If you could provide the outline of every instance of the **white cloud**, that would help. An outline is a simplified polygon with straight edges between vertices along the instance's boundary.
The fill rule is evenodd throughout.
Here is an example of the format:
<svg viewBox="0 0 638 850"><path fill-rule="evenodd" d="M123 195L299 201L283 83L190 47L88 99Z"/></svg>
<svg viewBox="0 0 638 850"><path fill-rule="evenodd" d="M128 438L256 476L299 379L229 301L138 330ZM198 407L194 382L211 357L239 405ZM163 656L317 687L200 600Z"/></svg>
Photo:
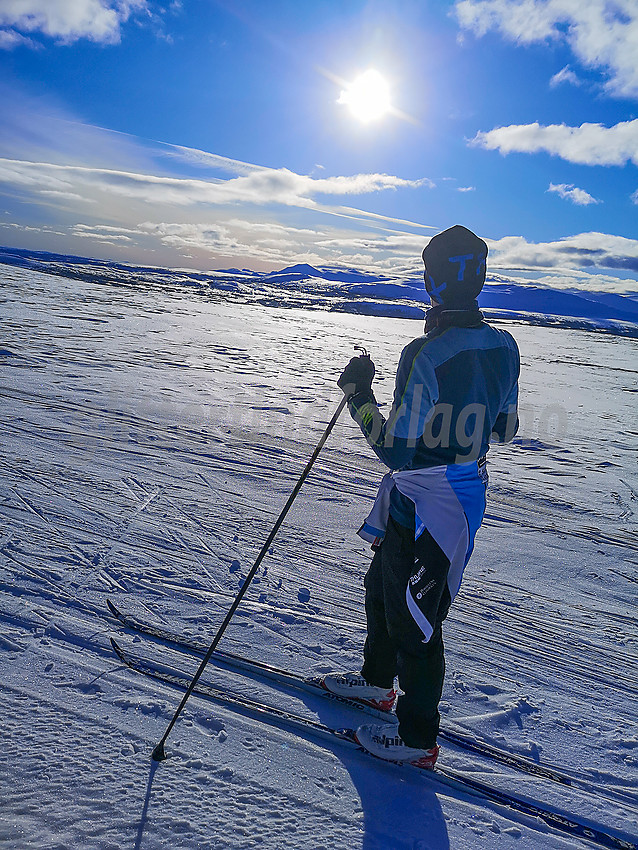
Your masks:
<svg viewBox="0 0 638 850"><path fill-rule="evenodd" d="M487 240L490 251L488 263L491 269L547 270L560 269L565 271L581 269L615 269L638 273L638 240L597 232L587 232L562 238L554 242L542 243L529 242L522 236L505 237L499 240ZM627 282L629 288L636 289L636 279Z"/></svg>
<svg viewBox="0 0 638 850"><path fill-rule="evenodd" d="M37 163L23 162L16 160L0 159L0 181L17 188L27 188L35 191L50 190L61 192L69 192L74 184L67 178L66 171L63 167L52 165L48 163Z"/></svg>
<svg viewBox="0 0 638 850"><path fill-rule="evenodd" d="M119 249L110 255L126 260L182 266L186 257L202 267L247 263L256 268L274 268L288 262L354 262L348 243L363 233L371 236L367 262L386 268L404 267L406 255L415 263L422 249L410 251L385 239L401 230L434 230L424 222L412 222L341 204L385 191L429 190L435 185L427 178L411 179L385 174L328 175L324 168L313 176L298 174L283 168L271 168L206 152L154 142L87 125L55 110L49 111L0 85L0 99L10 106L2 116L3 130L0 134L0 191L25 210L24 221L38 221L37 205L46 208L46 217L54 216L66 230L66 239L55 245L46 243L51 249L103 256L106 243ZM192 174L193 164L202 169L196 179ZM182 173L186 162L189 174Z"/></svg>
<svg viewBox="0 0 638 850"><path fill-rule="evenodd" d="M457 190L459 192L464 193L476 191L476 187L472 186L467 186L463 187L458 187Z"/></svg>
<svg viewBox="0 0 638 850"><path fill-rule="evenodd" d="M164 143L158 143L162 155L193 165L238 175L243 174L250 174L256 171L269 170L264 167L197 149Z"/></svg>
<svg viewBox="0 0 638 850"><path fill-rule="evenodd" d="M604 69L607 76L606 89L611 94L624 97L638 97L638 4L633 0L530 0L458 0L454 8L461 27L473 31L479 38L491 30L499 31L508 39L518 44L530 44L536 42L567 42L577 59L584 67Z"/></svg>
<svg viewBox="0 0 638 850"><path fill-rule="evenodd" d="M21 232L30 232L48 234L63 237L69 235L62 231L46 226L31 226L22 222L18 223L14 222L0 222L0 228L18 230Z"/></svg>
<svg viewBox="0 0 638 850"><path fill-rule="evenodd" d="M199 150L157 142L149 142L130 135L88 125L52 107L42 109L42 102L0 84L0 101L7 107L0 117L0 171L8 187L29 186L34 199L39 198L44 190L70 191L74 180L83 185L81 192L86 200L99 196L100 203L109 205L110 212L116 215L123 198L138 199L138 206L152 196L152 202L163 203L171 190L174 197L169 201L185 207L198 203L222 203L261 202L283 203L285 190L291 203L355 221L370 227L384 227L389 223L408 227L432 228L423 222L414 222L343 206L323 206L317 201L320 197L352 195L392 189L433 188L435 183L426 178L408 180L390 175L363 175L327 177L325 167L315 176L296 174ZM183 163L200 167L202 176L190 182L177 176ZM277 182L277 192L269 196L271 181ZM163 185L152 175L163 175ZM44 181L38 191L39 174ZM229 181L227 177L250 179Z"/></svg>
<svg viewBox="0 0 638 850"><path fill-rule="evenodd" d="M630 197L632 201L634 204L638 204L638 188Z"/></svg>
<svg viewBox="0 0 638 850"><path fill-rule="evenodd" d="M85 203L94 203L93 199L86 198L76 193L53 189L43 189L40 190L40 194L46 197L50 197L64 201L70 201L74 202L79 201Z"/></svg>
<svg viewBox="0 0 638 850"><path fill-rule="evenodd" d="M566 65L558 72L552 76L549 83L550 88L554 88L564 83L566 83L577 86L581 85L581 81L577 75L571 70L569 65Z"/></svg>
<svg viewBox="0 0 638 850"><path fill-rule="evenodd" d="M6 30L0 30L0 49L6 50L10 50L20 46L27 46L33 48L37 48L39 45L35 42L11 29Z"/></svg>
<svg viewBox="0 0 638 850"><path fill-rule="evenodd" d="M313 196L318 194L335 195L363 194L398 188L416 188L425 184L426 180L409 180L386 174L363 174L317 179L295 173L287 169L261 169L248 174L226 180L200 180L156 175L101 168L6 159L0 159L0 181L21 188L28 189L36 195L43 189L64 192L72 191L92 199L96 193L104 193L152 203L165 203L179 206L245 203L262 205L275 203L292 206L309 207L316 206Z"/></svg>
<svg viewBox="0 0 638 850"><path fill-rule="evenodd" d="M264 270L298 262L352 266L415 279L420 277L420 254L425 241L435 228L423 222L411 222L340 204L354 195L391 190L421 190L435 185L426 178L412 180L391 175L369 174L330 177L324 170L315 178L285 169L270 168L198 151L146 142L127 135L85 125L66 116L25 107L16 94L4 116L5 128L0 136L0 189L6 192L22 221L17 225L22 233L35 224L31 247L173 267L188 265L200 268L245 265ZM518 236L491 243L491 268L523 268L528 279L549 276L555 285L614 289L613 269L619 270L618 287L635 290L638 267L638 243L604 234L582 234L552 243L533 244ZM199 179L181 175L177 168L182 161L202 166ZM36 205L45 205L45 214L39 217ZM56 230L45 227L43 222L55 222Z"/></svg>
<svg viewBox="0 0 638 850"><path fill-rule="evenodd" d="M255 260L273 267L301 261L322 264L344 263L352 266L358 262L382 272L408 268L410 275L414 273L411 267L418 264L424 241L421 235L400 233L356 232L324 225L307 228L281 224L275 221L258 221L221 215L212 222L145 221L139 224L136 231L124 228L84 225L76 225L78 235L96 234L107 236L112 233L127 235L135 232L140 236L151 236L184 255L187 250L192 256L241 257L252 264Z"/></svg>
<svg viewBox="0 0 638 850"><path fill-rule="evenodd" d="M562 158L573 163L591 165L625 165L629 160L638 165L638 118L608 127L601 124L585 123L578 127L571 127L564 124L543 126L536 122L531 124L500 127L486 132L479 132L470 144L493 150L498 150L503 154L514 152L535 153L543 151Z"/></svg>
<svg viewBox="0 0 638 850"><path fill-rule="evenodd" d="M578 270L564 269L556 272L538 275L532 282L537 285L560 290L594 292L594 293L627 294L634 295L638 293L638 283L635 278L621 278L617 276L600 273L589 274Z"/></svg>
<svg viewBox="0 0 638 850"><path fill-rule="evenodd" d="M385 174L359 174L352 176L340 176L329 178L316 179L309 177L303 177L303 183L310 191L330 195L353 194L364 194L386 189L409 188L418 188L424 186L432 189L433 183L427 177L415 180L410 180Z"/></svg>
<svg viewBox="0 0 638 850"><path fill-rule="evenodd" d="M326 225L318 226L314 216L310 227L291 226L273 220L242 218L220 212L210 221L148 220L133 224L77 223L66 233L46 227L32 228L22 224L0 223L0 227L11 227L60 236L67 242L66 250L72 252L76 246L68 243L69 236L81 237L93 256L101 256L103 246L109 245L108 257L118 256L126 262L140 261L179 267L187 259L199 268L217 268L231 264L267 270L298 262L356 267L394 276L421 280L420 254L424 243L423 234L359 232ZM618 292L635 292L637 288L638 258L638 240L594 232L565 237L553 242L533 243L518 235L490 241L489 272L507 273L508 278L555 288ZM57 243L50 248L57 250Z"/></svg>
<svg viewBox="0 0 638 850"><path fill-rule="evenodd" d="M419 258L424 246L424 238L420 235L400 233L381 234L375 233L341 233L332 235L328 238L319 239L316 244L320 247L333 250L337 249L344 254L350 254L355 251L365 250L375 255L390 252L395 258L412 259Z"/></svg>
<svg viewBox="0 0 638 850"><path fill-rule="evenodd" d="M577 205L584 206L601 203L601 201L595 198L586 191L571 184L558 184L550 183L549 187L546 191L557 194L563 199L568 200Z"/></svg>
<svg viewBox="0 0 638 850"><path fill-rule="evenodd" d="M102 239L111 239L123 241L133 241L132 237L137 236L140 231L136 229L107 225L89 225L78 223L71 228L72 235L85 238Z"/></svg>
<svg viewBox="0 0 638 850"><path fill-rule="evenodd" d="M311 255L314 262L321 262L321 255L315 252L313 244L318 234L314 231L280 225L239 219L224 219L213 222L144 222L139 225L138 232L158 238L163 245L176 249L182 254L186 251L193 252L191 256L204 255L228 258L240 257L245 260L258 258L260 262L274 265L292 262L302 254L306 258Z"/></svg>
<svg viewBox="0 0 638 850"><path fill-rule="evenodd" d="M105 234L97 232L83 232L81 231L74 234L74 235L104 242L110 244L115 244L118 242L130 242L132 241L131 237L121 234Z"/></svg>
<svg viewBox="0 0 638 850"><path fill-rule="evenodd" d="M123 232L123 227L116 227L108 225L87 225L79 223L74 226L74 230L83 231L98 231L119 233ZM134 233L138 232L137 230L131 229L125 232Z"/></svg>
<svg viewBox="0 0 638 850"><path fill-rule="evenodd" d="M40 33L55 38L64 43L70 43L82 38L104 43L117 43L120 39L120 27L133 13L147 10L147 0L3 0L0 4L0 26L13 28L23 33Z"/></svg>
<svg viewBox="0 0 638 850"><path fill-rule="evenodd" d="M333 209L333 214L363 221L369 219L380 222L405 225L411 228L415 228L431 230L438 230L434 226L399 218L387 216L372 212L344 206L340 206L338 211ZM430 187L430 181L425 180L424 185Z"/></svg>

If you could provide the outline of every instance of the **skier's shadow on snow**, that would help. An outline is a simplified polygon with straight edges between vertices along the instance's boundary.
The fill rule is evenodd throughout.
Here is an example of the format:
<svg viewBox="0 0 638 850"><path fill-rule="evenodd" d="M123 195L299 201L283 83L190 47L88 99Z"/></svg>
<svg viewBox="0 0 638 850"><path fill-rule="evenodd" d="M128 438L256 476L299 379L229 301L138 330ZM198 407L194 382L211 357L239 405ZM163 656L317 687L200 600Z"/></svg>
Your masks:
<svg viewBox="0 0 638 850"><path fill-rule="evenodd" d="M140 850L144 831L148 816L148 811L152 789L153 779L158 766L159 762L151 760L151 764L149 774L146 792L143 808L137 832L134 850Z"/></svg>
<svg viewBox="0 0 638 850"><path fill-rule="evenodd" d="M375 758L355 749L347 749L337 745L333 750L348 771L361 800L364 836L361 850L448 850L450 844L444 816L433 784L435 780L409 769ZM310 696L303 701L317 713L321 722L334 728L379 721L336 709L334 704Z"/></svg>

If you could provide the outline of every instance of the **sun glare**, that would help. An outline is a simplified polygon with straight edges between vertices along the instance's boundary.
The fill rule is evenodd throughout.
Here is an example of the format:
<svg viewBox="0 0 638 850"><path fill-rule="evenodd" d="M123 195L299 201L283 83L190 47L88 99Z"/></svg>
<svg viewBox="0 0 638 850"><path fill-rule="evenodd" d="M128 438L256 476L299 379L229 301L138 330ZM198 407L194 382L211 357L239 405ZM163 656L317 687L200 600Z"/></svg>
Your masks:
<svg viewBox="0 0 638 850"><path fill-rule="evenodd" d="M360 75L342 91L337 102L348 106L353 115L362 122L367 123L379 119L391 110L390 93L388 83L380 73L373 69L369 69Z"/></svg>

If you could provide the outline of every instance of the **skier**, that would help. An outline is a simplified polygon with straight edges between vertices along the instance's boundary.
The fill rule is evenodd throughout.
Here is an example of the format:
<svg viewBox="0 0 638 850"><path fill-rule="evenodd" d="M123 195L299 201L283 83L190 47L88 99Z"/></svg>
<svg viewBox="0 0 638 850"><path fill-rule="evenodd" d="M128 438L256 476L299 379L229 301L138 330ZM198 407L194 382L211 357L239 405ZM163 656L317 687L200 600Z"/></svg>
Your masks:
<svg viewBox="0 0 638 850"><path fill-rule="evenodd" d="M509 442L518 429L517 411L519 352L509 332L491 327L484 321L476 300L485 280L487 245L469 230L457 224L432 238L423 252L425 286L432 305L426 313L425 334L412 341L400 354L393 405L387 422L379 410L371 386L376 370L368 354L351 359L337 382L348 398L348 408L374 452L391 471L384 477L372 511L358 533L373 544L375 554L364 581L367 634L362 672L325 675L324 688L389 712L396 703L396 722L362 726L357 731L358 742L375 756L432 769L438 756L439 705L445 670L442 623L457 592L484 514L487 481L486 454L490 441ZM397 674L401 696L394 685Z"/></svg>

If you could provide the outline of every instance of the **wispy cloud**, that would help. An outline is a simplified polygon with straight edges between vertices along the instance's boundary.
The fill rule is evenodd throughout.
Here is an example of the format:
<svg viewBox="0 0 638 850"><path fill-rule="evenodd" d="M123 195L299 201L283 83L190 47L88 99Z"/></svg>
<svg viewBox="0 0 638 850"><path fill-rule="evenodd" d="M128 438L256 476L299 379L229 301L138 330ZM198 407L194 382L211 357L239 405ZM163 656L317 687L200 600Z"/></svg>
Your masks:
<svg viewBox="0 0 638 850"><path fill-rule="evenodd" d="M336 227L325 222L321 227L313 217L308 227L287 225L274 221L222 214L214 221L143 220L131 226L102 223L77 223L68 230L46 226L25 228L12 223L0 223L0 228L30 230L45 237L78 238L77 252L85 255L80 242L91 245L92 255L102 246L108 246L108 256L134 261L136 248L145 262L175 266L186 264L206 268L237 264L267 270L302 261L317 265L339 265L373 270L377 273L404 278L421 278L420 254L425 241L423 235L397 232L359 232ZM516 279L558 289L576 289L622 293L635 292L638 267L638 241L599 232L588 232L562 238L552 242L534 243L519 235L496 240L486 239L490 249L488 270Z"/></svg>
<svg viewBox="0 0 638 850"><path fill-rule="evenodd" d="M560 157L572 163L590 165L625 165L629 160L638 165L638 118L608 127L601 124L584 123L579 127L571 127L564 124L543 126L536 122L524 125L510 125L479 133L471 140L470 144L492 150L497 150L504 154L515 152L533 153L544 152Z"/></svg>
<svg viewBox="0 0 638 850"><path fill-rule="evenodd" d="M40 33L66 44L82 39L103 43L116 43L120 41L120 29L133 13L149 13L147 0L57 0L3 0L0 4L0 26L4 28L4 33ZM6 35L0 38L0 46L10 46L10 42Z"/></svg>
<svg viewBox="0 0 638 850"><path fill-rule="evenodd" d="M302 256L305 263L355 265L374 268L377 272L392 274L418 274L418 262L424 243L423 235L372 232L364 234L327 224L303 227L282 224L275 221L261 221L250 218L222 216L218 220L205 222L155 221L144 221L133 227L120 227L111 225L78 223L71 228L72 235L85 239L94 239L101 243L158 244L177 252L180 256L198 260L213 256L243 261L260 268L276 268L299 261Z"/></svg>
<svg viewBox="0 0 638 850"><path fill-rule="evenodd" d="M359 195L400 188L417 188L425 184L423 180L411 180L384 174L360 174L317 179L295 173L287 169L261 169L246 175L223 180L200 180L178 177L170 177L102 168L5 159L0 159L0 182L27 189L35 196L44 189L73 193L92 201L98 192L151 203L160 203L181 206L243 203L263 205L272 203L303 207L315 206L314 195L342 196Z"/></svg>
<svg viewBox="0 0 638 850"><path fill-rule="evenodd" d="M421 253L424 234L436 228L423 222L413 222L363 209L381 193L432 191L435 185L429 178L379 174L331 175L324 169L312 176L221 156L214 153L145 140L79 122L46 104L24 98L0 86L0 96L10 108L2 115L3 131L0 135L0 195L4 195L5 208L16 212L0 214L0 222L55 222L59 231L67 234L64 244L45 243L56 250L104 256L103 245L114 246L110 255L121 259L179 266L187 259L203 269L231 264L249 264L258 269L279 267L289 262L354 263L355 257L381 268L402 268ZM412 249L401 244L406 232L417 231ZM343 205L357 198L359 208Z"/></svg>
<svg viewBox="0 0 638 850"><path fill-rule="evenodd" d="M584 206L601 203L601 201L595 198L585 190L574 186L573 184L558 184L550 183L549 188L546 190L551 193L556 193L563 199L568 200L577 205Z"/></svg>
<svg viewBox="0 0 638 850"><path fill-rule="evenodd" d="M38 43L30 39L11 29L0 29L0 50L12 50L19 46L24 46L36 49L39 47Z"/></svg>
<svg viewBox="0 0 638 850"><path fill-rule="evenodd" d="M135 236L139 235L139 230L106 225L96 225L76 224L71 229L71 233L75 236L82 238L94 239L108 241L132 242Z"/></svg>
<svg viewBox="0 0 638 850"><path fill-rule="evenodd" d="M306 262L325 263L326 253L317 249L316 245L322 234L315 230L282 225L275 222L263 222L238 218L229 218L216 222L141 222L137 232L159 240L164 245L175 249L185 256L196 257L204 255L214 255L232 259L240 258L244 261L258 258L262 266L273 268L297 261L301 255Z"/></svg>
<svg viewBox="0 0 638 850"><path fill-rule="evenodd" d="M491 30L499 32L507 39L519 44L567 42L578 61L585 67L602 69L607 77L605 88L610 94L625 97L638 97L638 7L635 0L588 0L584 2L580 0L458 0L455 5L455 13L462 28L473 31L479 38Z"/></svg>
<svg viewBox="0 0 638 850"><path fill-rule="evenodd" d="M360 209L353 208L346 206L340 206L339 209L333 209L333 213L342 217L349 218L360 221L377 222L381 225L394 224L403 225L411 228L431 230L437 230L435 226L413 221L380 214ZM422 185L428 188L435 188L435 183L424 177L421 181Z"/></svg>
<svg viewBox="0 0 638 850"><path fill-rule="evenodd" d="M165 157L192 165L207 169L218 170L235 175L250 174L256 171L269 170L265 167L201 150L178 145L157 142L159 152Z"/></svg>
<svg viewBox="0 0 638 850"><path fill-rule="evenodd" d="M209 152L151 142L89 125L15 97L3 118L4 128L0 138L0 191L5 191L0 223L7 244L22 244L13 235L34 232L30 244L45 249L176 267L217 268L236 264L266 271L299 261L320 265L357 266L392 275L417 278L421 274L420 255L426 239L436 228L432 224L396 218L372 211L379 193L430 193L438 185L426 177L379 174L330 175L325 169L311 176L216 155ZM613 281L612 269L628 275L638 268L638 242L595 232L535 245L518 236L490 242L491 269L523 269L527 278L552 280L548 285L629 290L636 282ZM457 186L458 190L469 191L471 186Z"/></svg>
<svg viewBox="0 0 638 850"><path fill-rule="evenodd" d="M563 84L568 84L578 86L583 83L576 73L571 70L569 65L566 65L558 72L551 77L549 82L550 88L555 88Z"/></svg>
<svg viewBox="0 0 638 850"><path fill-rule="evenodd" d="M103 165L124 170L144 170L151 167L152 160L147 150L136 137L82 122L48 99L0 82L0 158L46 162L60 164Z"/></svg>

